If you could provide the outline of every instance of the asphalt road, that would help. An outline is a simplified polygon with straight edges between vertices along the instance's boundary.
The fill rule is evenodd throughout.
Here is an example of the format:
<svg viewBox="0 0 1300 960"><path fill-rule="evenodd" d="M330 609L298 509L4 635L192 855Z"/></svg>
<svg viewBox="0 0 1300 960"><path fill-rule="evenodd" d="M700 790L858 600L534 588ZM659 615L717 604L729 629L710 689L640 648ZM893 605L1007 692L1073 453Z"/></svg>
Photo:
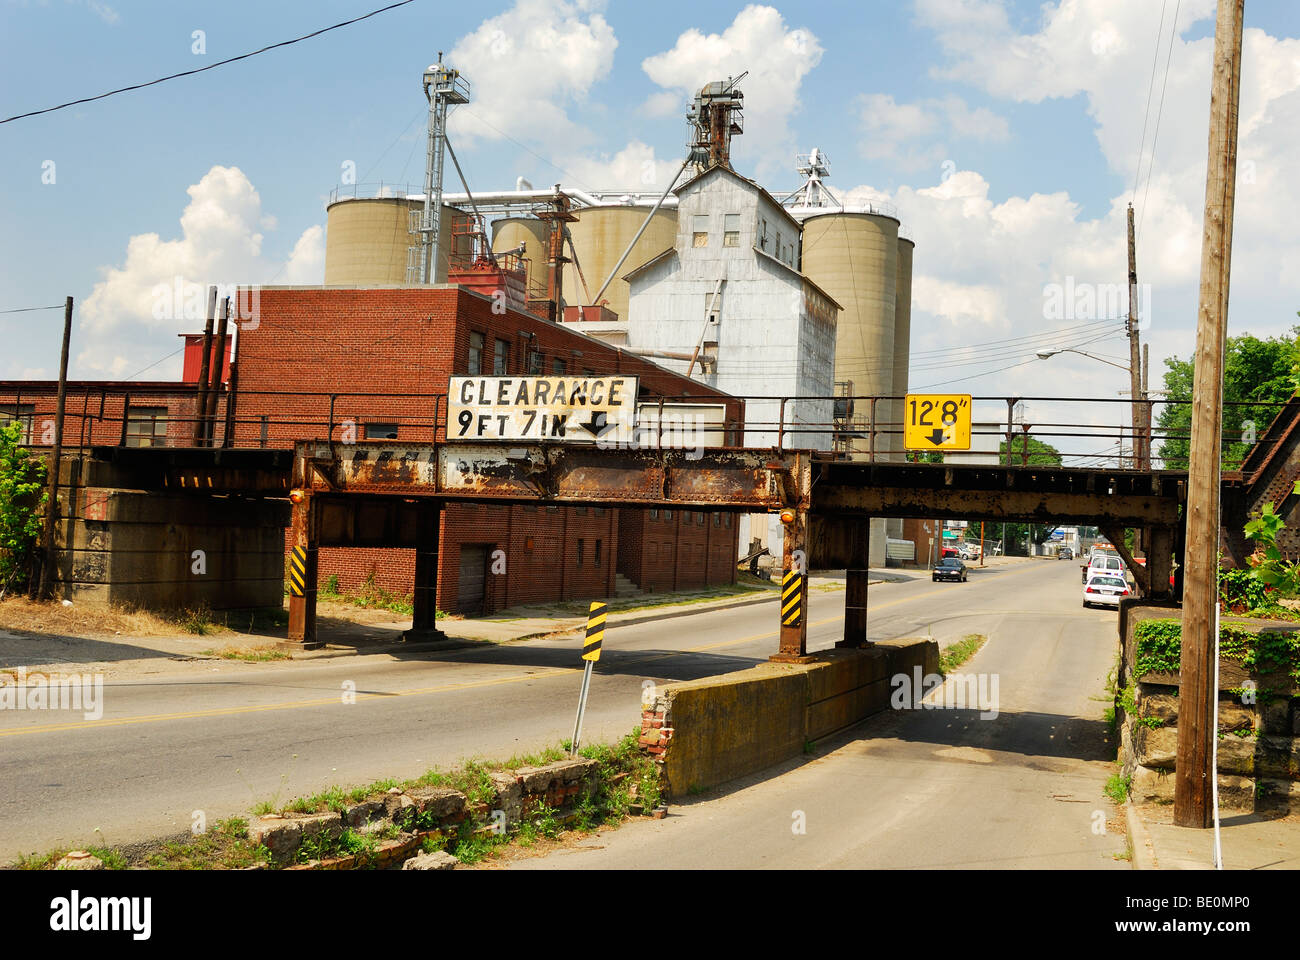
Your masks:
<svg viewBox="0 0 1300 960"><path fill-rule="evenodd" d="M272 664L186 664L174 674L104 684L104 717L87 721L77 712L0 710L0 859L67 845L132 842L188 829L195 810L212 819L246 812L256 803L389 777L407 778L475 756L501 758L551 745L571 734L580 676L577 637L457 650ZM869 632L874 639L931 632L941 640L977 630L994 637L986 656L1003 671L1002 698L1027 695L1045 719L1100 715L1101 705L1086 698L1100 691L1113 655L1115 613L1080 610L1074 565L1027 561L973 572L969 584L932 583L927 579L872 588ZM608 633L591 692L583 742L614 739L638 724L642 684L713 675L754 664L776 650L776 601L625 627ZM1081 749L1035 725L997 747L980 739L998 735L993 727L962 735L961 746L1017 754L1047 738L1042 763L1066 763ZM813 593L809 603L811 649L830 647L840 635L844 593ZM907 735L919 750L934 748L929 736L955 738L940 714L917 714Z"/></svg>
<svg viewBox="0 0 1300 960"><path fill-rule="evenodd" d="M998 716L984 718L977 710L935 709L888 711L821 745L814 760L790 762L779 776L754 777L672 807L666 820L636 822L581 842L576 848L512 864L518 869L759 868L1019 868L1128 869L1122 813L1104 798L1103 785L1114 770L1099 699L1117 650L1114 611L1083 611L1075 565L1043 563L991 583L970 583L986 612L962 622L981 621L990 641L959 672L998 678Z"/></svg>

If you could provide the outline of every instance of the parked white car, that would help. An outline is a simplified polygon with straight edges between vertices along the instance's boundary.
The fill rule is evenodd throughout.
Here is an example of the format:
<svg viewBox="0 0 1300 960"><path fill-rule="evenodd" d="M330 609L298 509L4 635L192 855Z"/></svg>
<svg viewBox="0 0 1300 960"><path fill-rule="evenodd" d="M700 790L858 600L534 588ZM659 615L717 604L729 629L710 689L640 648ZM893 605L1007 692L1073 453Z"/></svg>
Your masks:
<svg viewBox="0 0 1300 960"><path fill-rule="evenodd" d="M1118 606L1120 599L1130 595L1129 586L1122 573L1099 572L1091 575L1087 581L1083 595L1083 606L1099 605Z"/></svg>

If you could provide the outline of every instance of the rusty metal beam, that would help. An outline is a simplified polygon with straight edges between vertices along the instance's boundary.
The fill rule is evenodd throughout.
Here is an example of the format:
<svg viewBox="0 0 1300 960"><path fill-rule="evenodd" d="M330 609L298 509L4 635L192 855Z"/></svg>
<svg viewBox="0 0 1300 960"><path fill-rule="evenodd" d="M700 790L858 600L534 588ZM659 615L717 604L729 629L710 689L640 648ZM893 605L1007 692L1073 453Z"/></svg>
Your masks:
<svg viewBox="0 0 1300 960"><path fill-rule="evenodd" d="M882 517L932 517L949 519L998 520L1044 523L1077 522L1099 525L1110 523L1128 526L1171 524L1177 520L1178 505L1175 500L1150 496L1110 496L1103 494L1041 492L1032 490L1010 489L999 491L965 490L953 488L930 490L912 488L827 486L819 485L814 490L812 510L820 515L855 514Z"/></svg>
<svg viewBox="0 0 1300 960"><path fill-rule="evenodd" d="M296 445L295 481L325 492L486 501L668 505L774 510L805 497L809 481L807 455L759 450L691 451L601 450L588 446L513 445L508 443L440 444L365 443L342 446L310 442Z"/></svg>
<svg viewBox="0 0 1300 960"><path fill-rule="evenodd" d="M1100 528L1110 541L1124 563L1133 574L1136 583L1143 597L1150 597L1151 591L1150 572L1146 565L1138 564L1134 559L1126 545L1123 527L1113 524L1101 524Z"/></svg>

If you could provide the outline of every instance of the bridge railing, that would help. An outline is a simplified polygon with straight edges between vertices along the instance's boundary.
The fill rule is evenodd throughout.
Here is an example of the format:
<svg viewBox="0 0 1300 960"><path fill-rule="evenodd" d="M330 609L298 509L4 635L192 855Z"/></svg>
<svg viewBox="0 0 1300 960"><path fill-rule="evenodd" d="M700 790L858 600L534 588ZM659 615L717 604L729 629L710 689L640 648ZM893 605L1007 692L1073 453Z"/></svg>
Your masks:
<svg viewBox="0 0 1300 960"><path fill-rule="evenodd" d="M1166 426L1147 416L1152 426L1136 433L1128 422L1132 404L1127 398L973 396L970 450L904 450L904 396L769 396L737 397L745 403L745 420L680 424L664 416L676 404L692 404L692 397L654 397L641 400L661 406L656 427L641 434L637 442L651 449L678 446L708 436L704 446L809 449L853 459L1031 466L1049 463L1119 469L1186 469L1191 402L1164 399L1144 401L1150 413L1160 406ZM432 442L446 440L447 394L441 392L253 390L219 392L214 416L200 416L196 390L179 390L173 383L71 387L65 405L64 447L70 449L104 446L236 447L287 448L299 440ZM1269 426L1284 403L1227 402L1222 443L1224 469L1238 470L1249 456L1256 466L1289 432ZM0 423L17 420L23 425L23 442L37 449L53 444L54 397L48 391L0 384ZM1290 416L1300 417L1300 407L1292 403Z"/></svg>

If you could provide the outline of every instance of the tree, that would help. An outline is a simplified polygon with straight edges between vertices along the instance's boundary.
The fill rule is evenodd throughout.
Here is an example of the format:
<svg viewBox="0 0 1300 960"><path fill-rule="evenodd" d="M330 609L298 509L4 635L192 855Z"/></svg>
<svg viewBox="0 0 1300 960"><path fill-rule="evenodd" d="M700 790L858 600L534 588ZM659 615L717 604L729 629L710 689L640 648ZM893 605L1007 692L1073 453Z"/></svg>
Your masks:
<svg viewBox="0 0 1300 960"><path fill-rule="evenodd" d="M44 491L46 469L42 462L33 458L20 446L23 430L20 422L16 421L0 427L0 598L13 587L24 585L31 571L32 552L40 529L40 514L49 496Z"/></svg>
<svg viewBox="0 0 1300 960"><path fill-rule="evenodd" d="M1050 444L1028 436L1028 453L1027 464L1033 466L1062 465L1062 458L1060 452ZM1011 465L1021 465L1025 441L1025 437L1015 437L1012 442L1011 451ZM1004 439L999 446L999 463L1007 464L1007 443Z"/></svg>
<svg viewBox="0 0 1300 960"><path fill-rule="evenodd" d="M1228 338L1225 359L1222 462L1224 470L1238 469L1257 436L1262 435L1279 411L1280 407L1265 405L1286 403L1296 392L1300 327L1294 327L1290 337L1274 337L1262 340L1248 334ZM1193 388L1193 361L1170 358L1165 360L1164 391L1168 400L1184 402L1164 406L1158 419L1158 435L1163 436L1159 456L1167 469L1186 469L1188 465ZM1261 404L1235 407L1234 403Z"/></svg>

